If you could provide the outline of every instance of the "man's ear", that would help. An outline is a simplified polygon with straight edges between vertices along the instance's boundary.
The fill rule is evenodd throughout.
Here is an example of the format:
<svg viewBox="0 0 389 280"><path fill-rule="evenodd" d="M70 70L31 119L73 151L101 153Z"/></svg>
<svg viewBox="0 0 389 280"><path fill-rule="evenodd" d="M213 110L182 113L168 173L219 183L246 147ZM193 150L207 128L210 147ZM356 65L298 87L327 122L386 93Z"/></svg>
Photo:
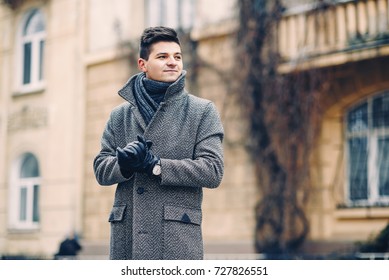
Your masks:
<svg viewBox="0 0 389 280"><path fill-rule="evenodd" d="M144 59L140 58L138 60L138 66L139 70L143 72L147 72L146 61Z"/></svg>

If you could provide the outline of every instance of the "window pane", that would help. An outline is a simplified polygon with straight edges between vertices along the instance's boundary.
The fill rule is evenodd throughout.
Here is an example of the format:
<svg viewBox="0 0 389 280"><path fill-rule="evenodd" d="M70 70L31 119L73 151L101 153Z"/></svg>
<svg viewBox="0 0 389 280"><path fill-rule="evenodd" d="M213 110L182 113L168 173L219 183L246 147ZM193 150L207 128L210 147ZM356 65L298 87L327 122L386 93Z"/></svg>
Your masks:
<svg viewBox="0 0 389 280"><path fill-rule="evenodd" d="M389 96L388 94L383 96L378 97L373 100L373 127L377 128L382 127L388 127L389 125Z"/></svg>
<svg viewBox="0 0 389 280"><path fill-rule="evenodd" d="M147 0L146 4L147 6L147 11L146 15L147 25L150 26L157 26L162 24L162 15L163 11L162 6L162 0Z"/></svg>
<svg viewBox="0 0 389 280"><path fill-rule="evenodd" d="M40 41L39 59L39 80L42 80L43 78L43 74L44 58L43 60L44 56L44 49L45 43L44 41Z"/></svg>
<svg viewBox="0 0 389 280"><path fill-rule="evenodd" d="M23 187L20 190L20 202L19 217L20 221L26 221L27 214L27 210L26 206L27 202L27 188Z"/></svg>
<svg viewBox="0 0 389 280"><path fill-rule="evenodd" d="M30 154L26 154L23 159L22 163L21 168L20 178L24 178L39 177L39 168L37 160L34 155Z"/></svg>
<svg viewBox="0 0 389 280"><path fill-rule="evenodd" d="M351 132L358 132L366 130L368 127L368 108L367 103L365 103L361 105L352 110L348 115L348 131Z"/></svg>
<svg viewBox="0 0 389 280"><path fill-rule="evenodd" d="M360 138L353 138L349 140L349 152L350 172L349 176L350 192L350 200L356 200L367 199L368 195L368 190L367 186L368 180L368 174L367 163L368 159L367 150L367 138L362 137Z"/></svg>
<svg viewBox="0 0 389 280"><path fill-rule="evenodd" d="M38 185L34 185L33 192L33 222L39 222L39 187Z"/></svg>
<svg viewBox="0 0 389 280"><path fill-rule="evenodd" d="M379 180L379 195L382 196L389 196L389 138L384 138L386 139L379 139L378 142L378 160Z"/></svg>
<svg viewBox="0 0 389 280"><path fill-rule="evenodd" d="M178 17L179 19L178 13L179 15L178 9L177 0L165 0L163 10L164 12L162 16L163 21L163 25L168 26L173 28L177 28L178 26Z"/></svg>
<svg viewBox="0 0 389 280"><path fill-rule="evenodd" d="M193 9L193 0L183 0L178 2L180 6L179 9L180 12L178 13L179 17L179 24L183 29L187 29L192 27L194 24L193 25L194 20Z"/></svg>
<svg viewBox="0 0 389 280"><path fill-rule="evenodd" d="M39 11L40 10L35 10L31 12L28 18L24 27L24 31L23 34L25 35L29 35L33 34L38 33L45 30L45 26L43 16Z"/></svg>
<svg viewBox="0 0 389 280"><path fill-rule="evenodd" d="M24 44L23 53L23 59L24 57L23 64L23 84L29 84L31 81L31 43L26 43Z"/></svg>

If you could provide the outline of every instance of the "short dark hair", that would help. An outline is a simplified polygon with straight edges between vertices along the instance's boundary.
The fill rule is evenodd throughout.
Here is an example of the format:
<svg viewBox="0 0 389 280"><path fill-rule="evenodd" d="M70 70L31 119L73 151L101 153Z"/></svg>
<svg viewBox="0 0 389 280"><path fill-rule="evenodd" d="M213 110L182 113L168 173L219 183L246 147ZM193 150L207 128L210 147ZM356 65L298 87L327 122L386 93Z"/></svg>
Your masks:
<svg viewBox="0 0 389 280"><path fill-rule="evenodd" d="M140 39L140 54L139 52L140 58L142 58L148 60L151 50L152 45L159 42L174 42L180 45L180 42L177 33L174 29L167 27L162 26L158 26L156 27L150 27L145 29Z"/></svg>

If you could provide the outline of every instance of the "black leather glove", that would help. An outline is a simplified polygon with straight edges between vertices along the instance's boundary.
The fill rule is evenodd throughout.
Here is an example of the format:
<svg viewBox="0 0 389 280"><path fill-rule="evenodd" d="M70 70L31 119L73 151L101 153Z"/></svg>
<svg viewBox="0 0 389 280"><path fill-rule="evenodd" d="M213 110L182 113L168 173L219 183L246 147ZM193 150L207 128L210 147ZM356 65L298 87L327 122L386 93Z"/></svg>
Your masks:
<svg viewBox="0 0 389 280"><path fill-rule="evenodd" d="M140 139L142 139L138 136L138 141L134 141L128 144L126 147L122 148L118 147L116 153L121 172L124 177L129 178L135 172L144 172L144 162L148 148L151 146L151 142L145 142L143 137L141 143Z"/></svg>
<svg viewBox="0 0 389 280"><path fill-rule="evenodd" d="M151 176L153 175L153 172L152 172L155 165L159 162L160 158L159 157L154 155L150 149L152 145L152 142L150 141L146 141L144 137L142 136L138 136L138 141L146 147L146 152L145 157L143 163L143 168L146 173Z"/></svg>

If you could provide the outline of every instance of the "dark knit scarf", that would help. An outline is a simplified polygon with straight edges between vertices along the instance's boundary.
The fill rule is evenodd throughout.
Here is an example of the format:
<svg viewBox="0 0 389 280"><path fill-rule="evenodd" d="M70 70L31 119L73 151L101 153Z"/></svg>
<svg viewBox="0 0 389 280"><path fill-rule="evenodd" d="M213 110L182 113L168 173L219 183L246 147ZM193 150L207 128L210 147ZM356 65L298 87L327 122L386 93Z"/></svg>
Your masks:
<svg viewBox="0 0 389 280"><path fill-rule="evenodd" d="M136 78L134 85L134 95L139 109L147 125L151 120L158 108L160 103L164 98L167 89L172 83L161 82L152 80L146 78L145 73L140 73Z"/></svg>

